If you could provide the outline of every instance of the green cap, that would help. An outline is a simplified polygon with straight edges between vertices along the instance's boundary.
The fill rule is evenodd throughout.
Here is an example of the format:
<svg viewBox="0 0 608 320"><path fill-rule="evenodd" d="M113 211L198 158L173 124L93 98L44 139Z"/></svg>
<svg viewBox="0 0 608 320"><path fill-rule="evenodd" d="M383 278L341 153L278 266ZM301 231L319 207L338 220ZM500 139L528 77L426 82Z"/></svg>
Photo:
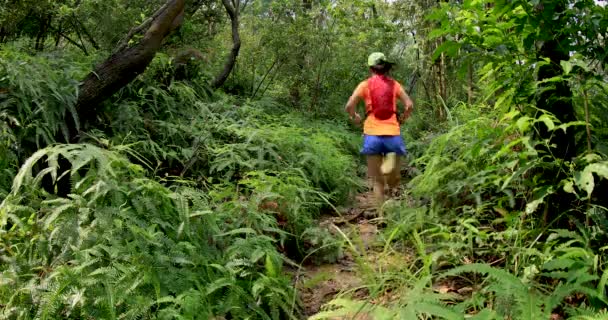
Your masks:
<svg viewBox="0 0 608 320"><path fill-rule="evenodd" d="M374 52L369 55L368 60L368 66L370 67L381 64L394 64L393 62L389 61L383 53L379 52Z"/></svg>

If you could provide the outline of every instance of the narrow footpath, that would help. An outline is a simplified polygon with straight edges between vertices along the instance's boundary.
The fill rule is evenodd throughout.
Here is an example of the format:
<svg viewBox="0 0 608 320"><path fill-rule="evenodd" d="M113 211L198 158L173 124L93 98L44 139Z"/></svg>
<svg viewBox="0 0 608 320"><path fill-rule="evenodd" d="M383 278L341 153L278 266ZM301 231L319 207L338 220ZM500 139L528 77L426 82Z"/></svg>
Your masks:
<svg viewBox="0 0 608 320"><path fill-rule="evenodd" d="M296 284L307 317L312 316L323 310L324 305L334 299L342 297L347 297L351 299L383 304L391 298L389 293L382 294L380 298L370 299L370 293L364 281L367 277L381 270L402 265L407 262L408 258L393 251L383 253L384 245L378 236L382 230L381 219L377 218L373 205L371 193L364 193L357 196L353 206L344 211L341 217L327 217L321 220L320 225L326 228L343 239L345 243L342 257L333 263L318 265L306 264L295 274ZM373 319L368 315L362 313L349 317L336 319Z"/></svg>

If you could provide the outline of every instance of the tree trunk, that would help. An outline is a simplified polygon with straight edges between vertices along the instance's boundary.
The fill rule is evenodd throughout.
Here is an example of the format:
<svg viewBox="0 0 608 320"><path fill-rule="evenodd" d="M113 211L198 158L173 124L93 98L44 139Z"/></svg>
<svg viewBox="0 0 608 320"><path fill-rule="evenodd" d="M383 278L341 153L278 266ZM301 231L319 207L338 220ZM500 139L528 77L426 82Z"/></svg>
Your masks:
<svg viewBox="0 0 608 320"><path fill-rule="evenodd" d="M0 43L5 43L5 42L7 38L8 33L5 29L5 28L0 26Z"/></svg>
<svg viewBox="0 0 608 320"><path fill-rule="evenodd" d="M256 95L259 90L265 81L267 77L272 71L279 60L279 58L275 58L269 69L266 71L261 80L253 92L251 96L252 100Z"/></svg>
<svg viewBox="0 0 608 320"><path fill-rule="evenodd" d="M35 50L38 51L43 51L49 27L51 26L52 16L47 16L49 17L42 18L40 22L40 28L37 35L35 45Z"/></svg>
<svg viewBox="0 0 608 320"><path fill-rule="evenodd" d="M231 22L232 38L233 46L228 57L226 61L223 70L215 78L211 84L213 88L218 88L222 86L227 79L235 65L237 57L240 51L241 43L239 32L239 22L240 0L221 0L230 18Z"/></svg>
<svg viewBox="0 0 608 320"><path fill-rule="evenodd" d="M539 84L539 94L537 98L537 108L553 113L562 123L572 122L576 120L576 116L572 99L573 95L568 83L564 80L554 82ZM569 60L569 53L567 48L564 44L568 43L568 35L561 32L561 27L555 26L554 32L551 34L552 38L545 41L540 49L538 53L539 57L550 59L551 63L540 67L538 73L538 81L549 79L563 75L563 70L560 64L561 60ZM551 150L554 156L560 159L568 161L573 159L576 155L575 138L574 130L571 126L566 133L564 130L548 131L545 125L538 125L539 137L543 139L549 139L549 145L556 145ZM555 5L554 12L562 12L566 6L563 1L558 1ZM546 25L556 23L553 21L543 21Z"/></svg>
<svg viewBox="0 0 608 320"><path fill-rule="evenodd" d="M470 61L467 67L468 68L467 73L467 83L468 81L467 90L467 100L469 105L471 105L473 101L473 63L474 62Z"/></svg>
<svg viewBox="0 0 608 320"><path fill-rule="evenodd" d="M443 59L440 58L435 61L434 65L435 73L435 78L433 82L435 89L435 94L437 98L436 108L436 115L439 121L444 121L446 117L445 110L443 105L445 101L443 94L443 86L442 88L443 82ZM440 43L437 43L436 48L440 47Z"/></svg>
<svg viewBox="0 0 608 320"><path fill-rule="evenodd" d="M72 23L75 32L78 37L80 45L77 47L81 48L86 56L89 56L88 51L86 47L86 44L83 39L81 33L79 29L76 25Z"/></svg>
<svg viewBox="0 0 608 320"><path fill-rule="evenodd" d="M55 48L59 47L60 41L62 37L61 35L63 28L63 22L61 22L58 27L58 28L55 33Z"/></svg>
<svg viewBox="0 0 608 320"><path fill-rule="evenodd" d="M553 16L564 11L567 5L564 0L546 0L541 2L539 17L540 25L549 29L546 37L538 53L539 58L549 58L551 63L543 65L539 68L537 81L540 81L560 76L564 73L559 61L570 59L567 45L569 41L569 34L561 32L567 22L564 18L554 20ZM577 154L575 139L576 134L575 127L571 127L566 130L557 130L551 131L542 123L535 125L538 138L546 141L546 146L539 147L539 151L552 154L555 159L546 160L560 165L552 170L544 170L542 176L546 184L556 185L565 178L568 171L568 164L563 162L571 161ZM536 103L539 110L545 110L553 114L563 123L575 121L576 117L573 102L573 95L571 89L565 79L548 83L539 83ZM546 212L553 216L545 216L546 223L571 207L575 197L559 188L558 192L549 198ZM549 10L554 14L548 14L543 10Z"/></svg>
<svg viewBox="0 0 608 320"><path fill-rule="evenodd" d="M182 23L185 4L185 0L168 0L152 17L130 32L108 59L96 66L95 70L86 77L81 85L76 105L76 114L82 123L93 122L96 115L97 106L133 80L138 75L144 71L160 48L166 36ZM79 126L77 118L72 120L67 116L68 123L72 122L70 129L70 141L75 141L78 137ZM131 47L127 46L129 40L135 33L142 32L146 29L140 42Z"/></svg>
<svg viewBox="0 0 608 320"><path fill-rule="evenodd" d="M440 95L443 100L443 101L447 101L448 98L447 93L447 74L446 59L445 54L446 53L442 52L440 58L440 77L439 82L440 80Z"/></svg>
<svg viewBox="0 0 608 320"><path fill-rule="evenodd" d="M65 119L68 130L68 137L65 137L68 143L77 142L80 134L80 123L86 124L94 121L98 105L130 82L138 75L144 71L160 48L164 39L182 22L185 4L184 0L168 0L154 15L139 26L130 31L128 35L121 42L110 57L98 65L82 82L75 107L65 114ZM60 178L56 183L56 190L50 181L43 181L43 186L47 192L54 193L61 197L66 197L71 191L70 175L63 174L71 170L71 162L64 158L59 158L59 166ZM135 34L143 31L143 36L139 43L128 48L128 41ZM57 141L61 141L61 137L57 137Z"/></svg>

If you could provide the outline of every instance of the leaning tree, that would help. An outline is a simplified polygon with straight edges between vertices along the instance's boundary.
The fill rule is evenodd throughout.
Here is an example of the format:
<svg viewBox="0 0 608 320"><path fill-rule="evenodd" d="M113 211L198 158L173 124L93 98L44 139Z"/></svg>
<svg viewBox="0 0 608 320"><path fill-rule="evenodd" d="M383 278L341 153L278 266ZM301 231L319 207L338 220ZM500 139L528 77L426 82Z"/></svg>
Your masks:
<svg viewBox="0 0 608 320"><path fill-rule="evenodd" d="M87 75L80 86L77 101L73 112L65 114L69 130L69 142L75 142L79 139L81 127L94 123L99 105L133 80L146 69L162 46L165 39L174 31L179 28L185 19L195 14L198 9L208 0L168 0L159 9L140 25L130 30L127 34L118 44L109 57L97 65L92 72ZM241 43L239 33L239 14L247 6L247 1L233 0L221 0L231 21L233 46L220 73L215 77L211 84L215 88L221 87L228 77L234 66L240 49ZM134 41L137 35L140 40Z"/></svg>

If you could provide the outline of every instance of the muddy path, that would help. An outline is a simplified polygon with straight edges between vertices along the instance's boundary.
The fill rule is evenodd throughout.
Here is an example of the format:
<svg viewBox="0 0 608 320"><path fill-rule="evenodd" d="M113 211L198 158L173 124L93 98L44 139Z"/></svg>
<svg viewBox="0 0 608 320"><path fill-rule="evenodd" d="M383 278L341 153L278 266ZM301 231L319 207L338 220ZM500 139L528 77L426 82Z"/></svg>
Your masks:
<svg viewBox="0 0 608 320"><path fill-rule="evenodd" d="M345 239L345 249L342 257L333 263L317 265L305 263L302 268L294 273L295 284L304 308L306 317L312 316L322 310L323 305L343 295L355 300L368 300L369 292L363 279L361 269L370 266L374 267L380 263L403 263L403 260L397 261L388 257L382 257L382 244L378 240L378 234L382 229L381 220L377 218L370 193L364 193L357 196L352 207L347 209L341 217L326 217L320 220L320 225Z"/></svg>

